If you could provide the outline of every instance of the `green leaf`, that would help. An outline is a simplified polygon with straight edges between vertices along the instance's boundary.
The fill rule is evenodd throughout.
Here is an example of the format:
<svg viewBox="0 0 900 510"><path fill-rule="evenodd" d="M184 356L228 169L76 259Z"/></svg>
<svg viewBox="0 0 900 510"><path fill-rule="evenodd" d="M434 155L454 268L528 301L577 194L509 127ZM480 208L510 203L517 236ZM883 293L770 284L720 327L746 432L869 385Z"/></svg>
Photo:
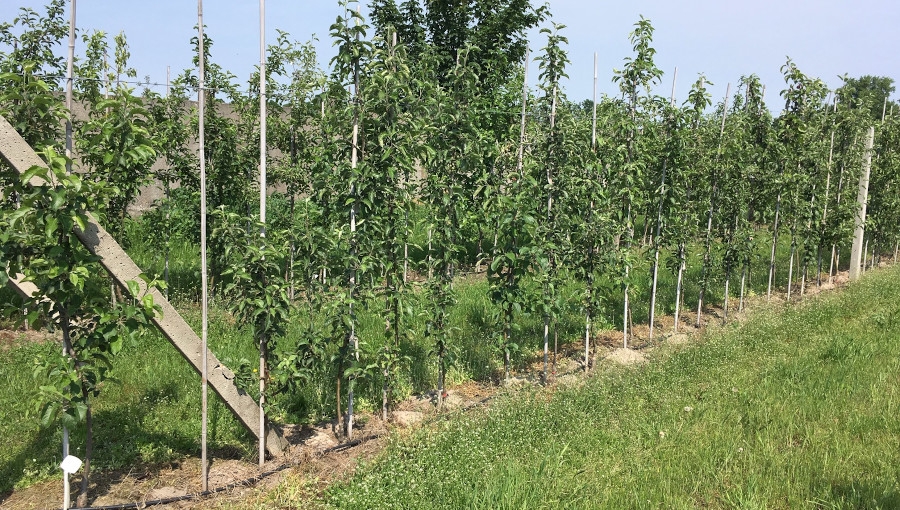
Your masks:
<svg viewBox="0 0 900 510"><path fill-rule="evenodd" d="M129 280L125 282L131 296L137 298L140 292L140 286L137 281Z"/></svg>

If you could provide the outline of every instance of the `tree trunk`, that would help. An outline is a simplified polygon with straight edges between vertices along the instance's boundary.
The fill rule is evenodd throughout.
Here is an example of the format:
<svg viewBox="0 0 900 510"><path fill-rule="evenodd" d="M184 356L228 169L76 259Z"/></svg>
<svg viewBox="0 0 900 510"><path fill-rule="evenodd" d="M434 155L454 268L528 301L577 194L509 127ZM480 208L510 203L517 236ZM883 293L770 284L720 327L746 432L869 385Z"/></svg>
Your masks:
<svg viewBox="0 0 900 510"><path fill-rule="evenodd" d="M739 306L738 313L743 312L744 306L745 286L748 269L748 261L749 260L745 259L742 269L741 282L740 291Z"/></svg>
<svg viewBox="0 0 900 510"><path fill-rule="evenodd" d="M389 372L386 368L383 372L384 382L383 380L382 395L382 418L384 423L387 423L388 419L388 400L389 385L388 381L389 377Z"/></svg>
<svg viewBox="0 0 900 510"><path fill-rule="evenodd" d="M685 245L683 241L679 245L679 266L676 284L676 294L674 318L674 332L677 333L679 324L680 312L683 289L683 277L685 269Z"/></svg>
<svg viewBox="0 0 900 510"><path fill-rule="evenodd" d="M438 397L438 408L442 410L443 406L445 393L445 368L444 351L441 347L438 358L439 363L438 370L439 368L438 377Z"/></svg>
<svg viewBox="0 0 900 510"><path fill-rule="evenodd" d="M548 381L549 349L549 327L550 319L548 314L544 314L543 344L543 360L542 383L543 385L547 385Z"/></svg>
<svg viewBox="0 0 900 510"><path fill-rule="evenodd" d="M726 278L724 288L724 292L723 315L723 320L727 320L729 303L729 294L730 276L730 272L726 273Z"/></svg>
<svg viewBox="0 0 900 510"><path fill-rule="evenodd" d="M796 247L795 235L792 231L791 240L791 244L789 264L789 268L787 286L787 300L790 301L791 297L792 280L793 274L794 262L794 258Z"/></svg>
<svg viewBox="0 0 900 510"><path fill-rule="evenodd" d="M338 424L337 430L332 430L339 436L346 434L344 418L341 411L341 384L343 369L343 362L339 360L337 374L335 379L336 385L336 403L335 401L336 409L336 420Z"/></svg>
<svg viewBox="0 0 900 510"><path fill-rule="evenodd" d="M709 265L711 262L711 238L712 234L713 202L714 199L712 195L715 193L715 186L714 184L711 193L710 206L708 212L705 248L703 264L701 272L701 286L698 299L697 314L695 326L699 328L701 325L702 312L709 270Z"/></svg>
<svg viewBox="0 0 900 510"><path fill-rule="evenodd" d="M87 404L87 408L85 418L86 420L85 424L86 428L85 435L85 456L82 468L82 474L81 491L76 502L77 506L82 507L87 507L89 494L90 472L90 464L93 453L93 433L92 406L89 401L89 397L87 389L82 384L82 396Z"/></svg>
<svg viewBox="0 0 900 510"><path fill-rule="evenodd" d="M584 372L587 373L589 366L590 339L591 327L591 316L589 311L585 318L585 326L584 349Z"/></svg>
<svg viewBox="0 0 900 510"><path fill-rule="evenodd" d="M768 280L767 297L767 302L771 297L772 289L775 271L775 262L778 233L780 209L782 196L779 191L776 202L775 218L774 219L770 264Z"/></svg>

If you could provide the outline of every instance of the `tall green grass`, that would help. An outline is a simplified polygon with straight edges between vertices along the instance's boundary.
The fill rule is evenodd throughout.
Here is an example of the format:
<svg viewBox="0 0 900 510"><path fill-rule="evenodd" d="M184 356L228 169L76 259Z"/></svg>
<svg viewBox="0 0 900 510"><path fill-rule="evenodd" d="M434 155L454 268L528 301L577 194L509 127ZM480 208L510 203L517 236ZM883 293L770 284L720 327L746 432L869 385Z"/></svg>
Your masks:
<svg viewBox="0 0 900 510"><path fill-rule="evenodd" d="M406 438L395 438L384 455L361 469L354 478L329 488L323 503L343 508L900 508L900 344L900 302L896 298L900 268L874 273L849 289L775 312L757 312L747 324L728 328L682 350L658 354L656 362L636 369L604 367L582 387L512 396L485 411L438 423Z"/></svg>

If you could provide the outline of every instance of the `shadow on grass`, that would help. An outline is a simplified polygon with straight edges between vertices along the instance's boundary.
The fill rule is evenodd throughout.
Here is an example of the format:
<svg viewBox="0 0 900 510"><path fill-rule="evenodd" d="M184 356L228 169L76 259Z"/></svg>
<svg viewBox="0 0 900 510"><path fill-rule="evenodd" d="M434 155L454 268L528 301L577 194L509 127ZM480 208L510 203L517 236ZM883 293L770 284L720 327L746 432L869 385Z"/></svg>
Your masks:
<svg viewBox="0 0 900 510"><path fill-rule="evenodd" d="M9 461L0 465L0 504L7 499L16 485L25 478L32 476L28 471L34 467L58 463L60 459L61 448L60 435L55 429L43 428L38 430L37 435L27 441L27 445ZM14 447L14 445L5 445L4 447Z"/></svg>
<svg viewBox="0 0 900 510"><path fill-rule="evenodd" d="M857 481L823 481L824 486L830 486L831 499L817 502L816 508L837 508L876 509L900 508L900 494L896 487L877 487Z"/></svg>
<svg viewBox="0 0 900 510"><path fill-rule="evenodd" d="M200 413L198 408L195 423L179 426L168 423L156 423L151 411L158 403L182 399L182 392L176 383L170 382L143 392L137 400L132 400L109 409L102 408L94 410L94 449L92 461L92 485L90 491L91 501L105 494L124 476L136 470L152 471L179 463L186 456L196 456L200 450L200 437L193 429L199 430ZM55 466L59 461L61 446L60 428L39 428L33 438L10 460L0 465L0 504L8 498L17 484L28 479L51 479L55 476L52 471L47 471L45 466ZM209 446L211 455L219 459L239 459L247 457L248 452L230 442L221 441L221 433L222 422L233 419L225 406L216 396L210 398L210 423ZM70 453L83 458L85 429L80 426L70 432ZM77 475L71 478L73 498L80 488L81 478ZM254 440L248 432L240 440L242 444L252 445ZM182 417L172 416L171 420L186 422Z"/></svg>

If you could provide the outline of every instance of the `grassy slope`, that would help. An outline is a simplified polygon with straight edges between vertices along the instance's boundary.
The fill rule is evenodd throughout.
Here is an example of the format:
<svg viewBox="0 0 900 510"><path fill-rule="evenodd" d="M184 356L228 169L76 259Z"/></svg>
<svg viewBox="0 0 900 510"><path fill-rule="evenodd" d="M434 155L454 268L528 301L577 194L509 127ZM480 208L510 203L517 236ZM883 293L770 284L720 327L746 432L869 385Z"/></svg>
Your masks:
<svg viewBox="0 0 900 510"><path fill-rule="evenodd" d="M510 398L484 413L461 417L395 441L383 457L362 469L353 479L329 490L326 503L339 507L378 508L900 508L900 342L900 300L895 299L900 285L900 267L875 273L841 293L828 295L778 313L757 313L745 326L736 326L639 369L604 368L582 388Z"/></svg>

